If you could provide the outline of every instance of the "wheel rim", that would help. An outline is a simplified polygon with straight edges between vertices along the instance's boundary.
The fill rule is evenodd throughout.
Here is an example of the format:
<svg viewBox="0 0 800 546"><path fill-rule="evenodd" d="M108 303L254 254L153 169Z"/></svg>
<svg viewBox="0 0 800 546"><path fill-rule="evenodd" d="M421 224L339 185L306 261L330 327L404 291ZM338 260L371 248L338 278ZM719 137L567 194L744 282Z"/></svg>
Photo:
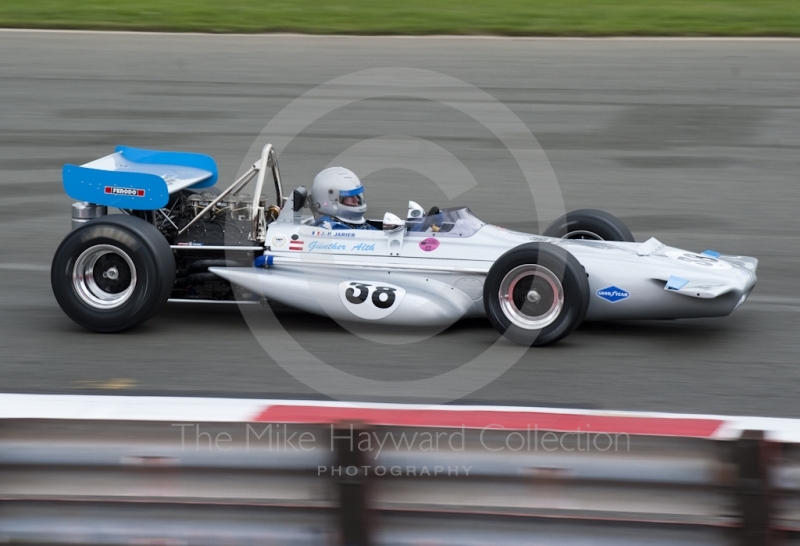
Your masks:
<svg viewBox="0 0 800 546"><path fill-rule="evenodd" d="M72 276L73 286L79 298L86 304L94 308L107 310L120 307L132 297L137 282L136 269L130 257L116 246L104 244L93 246L85 250L77 259L73 267Z"/></svg>
<svg viewBox="0 0 800 546"><path fill-rule="evenodd" d="M562 285L558 278L550 269L537 265L522 265L513 269L505 276L500 285L499 296L501 308L504 314L514 325L527 330L538 330L546 327L554 322L563 308L564 302L564 293Z"/></svg>
<svg viewBox="0 0 800 546"><path fill-rule="evenodd" d="M593 232L586 230L576 230L567 233L561 238L566 239L595 240L604 241L604 238L597 234Z"/></svg>

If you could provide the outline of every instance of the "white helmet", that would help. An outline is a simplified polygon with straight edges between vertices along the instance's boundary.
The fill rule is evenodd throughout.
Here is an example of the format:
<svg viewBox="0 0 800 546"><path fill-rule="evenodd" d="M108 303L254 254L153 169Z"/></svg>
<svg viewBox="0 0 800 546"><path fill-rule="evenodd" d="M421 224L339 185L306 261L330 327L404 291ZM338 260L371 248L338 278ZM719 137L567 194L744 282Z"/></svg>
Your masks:
<svg viewBox="0 0 800 546"><path fill-rule="evenodd" d="M326 215L336 218L346 223L355 224L365 224L364 214L367 209L363 194L364 190L358 177L350 170L340 167L330 167L317 174L312 185L310 199L310 206L316 218Z"/></svg>

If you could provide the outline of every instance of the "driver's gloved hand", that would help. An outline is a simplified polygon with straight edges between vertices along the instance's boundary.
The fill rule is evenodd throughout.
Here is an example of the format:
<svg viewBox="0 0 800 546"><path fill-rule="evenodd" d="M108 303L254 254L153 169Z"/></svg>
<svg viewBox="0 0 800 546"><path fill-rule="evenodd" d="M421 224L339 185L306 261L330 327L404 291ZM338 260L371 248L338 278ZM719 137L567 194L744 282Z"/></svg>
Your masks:
<svg viewBox="0 0 800 546"><path fill-rule="evenodd" d="M436 226L436 222L439 218L435 215L437 215L441 212L438 206L434 206L428 211L427 215L423 221L422 231L426 231L429 229L437 233L440 229L440 226Z"/></svg>

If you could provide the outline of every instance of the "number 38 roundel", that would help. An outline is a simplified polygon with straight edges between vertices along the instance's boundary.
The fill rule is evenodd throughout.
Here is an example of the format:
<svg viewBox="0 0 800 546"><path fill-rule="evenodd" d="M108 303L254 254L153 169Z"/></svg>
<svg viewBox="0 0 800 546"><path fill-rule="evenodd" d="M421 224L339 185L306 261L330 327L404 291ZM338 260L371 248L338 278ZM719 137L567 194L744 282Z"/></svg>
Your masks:
<svg viewBox="0 0 800 546"><path fill-rule="evenodd" d="M340 298L344 306L357 317L368 320L377 320L387 317L398 308L406 292L403 288L382 282L360 281L344 281L339 284L338 290Z"/></svg>

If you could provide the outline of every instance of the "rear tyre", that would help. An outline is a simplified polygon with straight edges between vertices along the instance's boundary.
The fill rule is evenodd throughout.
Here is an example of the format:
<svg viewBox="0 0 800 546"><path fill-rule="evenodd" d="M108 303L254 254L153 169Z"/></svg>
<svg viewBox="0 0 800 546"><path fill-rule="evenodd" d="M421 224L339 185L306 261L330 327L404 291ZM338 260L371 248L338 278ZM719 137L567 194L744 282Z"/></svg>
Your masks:
<svg viewBox="0 0 800 546"><path fill-rule="evenodd" d="M489 271L484 287L484 303L487 316L494 327L508 339L527 346L540 346L554 343L564 338L577 328L585 317L589 302L589 285L584 268L570 253L556 246L544 243L528 243L517 247L507 252L498 259Z"/></svg>
<svg viewBox="0 0 800 546"><path fill-rule="evenodd" d="M54 294L63 311L78 324L90 330L103 333L120 332L139 325L160 311L169 297L175 281L175 263L174 256L165 238L154 226L139 218L125 215L110 215L95 219L72 231L62 242L55 254L51 269L51 283Z"/></svg>
<svg viewBox="0 0 800 546"><path fill-rule="evenodd" d="M624 223L619 219L611 214L604 211L593 209L583 209L570 212L554 221L541 235L549 237L572 239L596 240L629 242L635 242L633 235Z"/></svg>

